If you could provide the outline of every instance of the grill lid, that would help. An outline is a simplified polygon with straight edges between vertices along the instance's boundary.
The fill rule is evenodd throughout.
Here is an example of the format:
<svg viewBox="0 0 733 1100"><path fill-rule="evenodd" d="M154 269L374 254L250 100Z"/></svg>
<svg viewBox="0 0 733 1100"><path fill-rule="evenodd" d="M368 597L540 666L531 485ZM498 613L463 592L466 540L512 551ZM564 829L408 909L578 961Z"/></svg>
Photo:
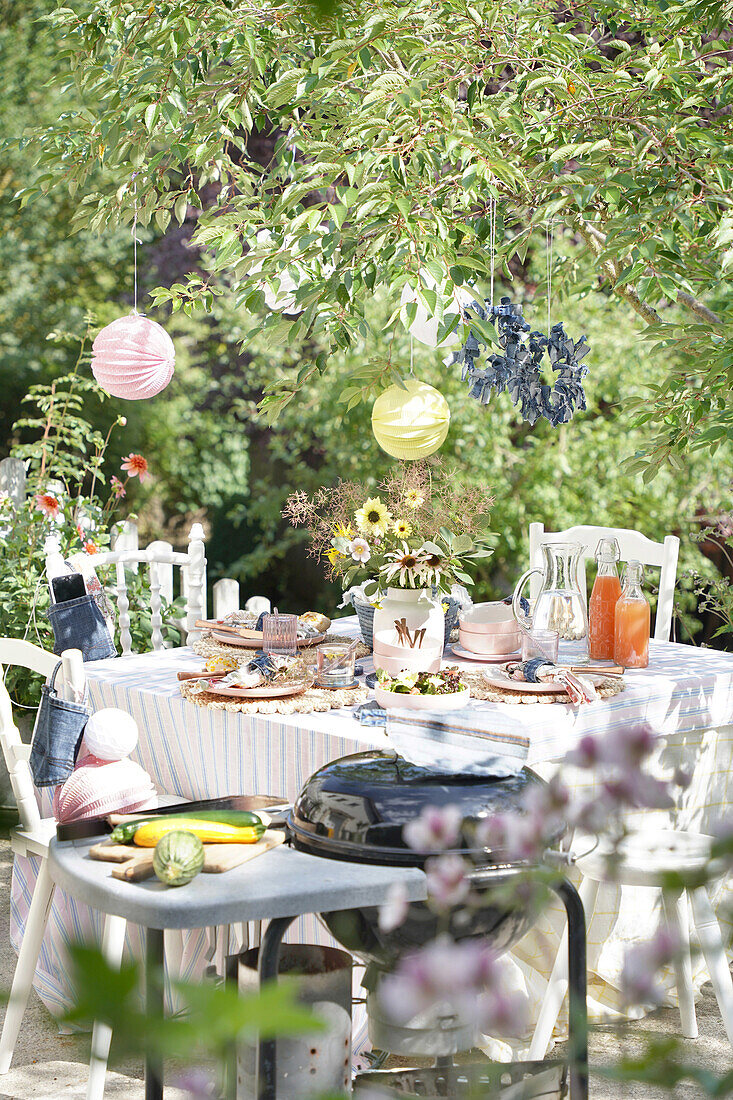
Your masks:
<svg viewBox="0 0 733 1100"><path fill-rule="evenodd" d="M473 847L474 826L481 818L497 813L516 811L527 787L543 782L526 768L508 777L442 776L407 762L390 751L372 750L335 760L316 771L306 783L295 803L289 819L289 827L295 846L318 855L361 862L421 866L432 853L417 853L407 846L402 837L403 827L429 806L458 806L464 818L461 850L480 866L512 863L501 851Z"/></svg>

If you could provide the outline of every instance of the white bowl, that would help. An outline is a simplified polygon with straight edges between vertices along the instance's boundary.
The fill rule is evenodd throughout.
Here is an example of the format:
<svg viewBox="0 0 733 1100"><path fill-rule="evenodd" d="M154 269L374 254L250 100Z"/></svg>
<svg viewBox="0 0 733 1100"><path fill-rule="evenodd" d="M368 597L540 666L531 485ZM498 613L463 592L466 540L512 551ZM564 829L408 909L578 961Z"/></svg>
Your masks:
<svg viewBox="0 0 733 1100"><path fill-rule="evenodd" d="M413 695L389 691L376 684L374 689L376 702L386 708L399 708L432 711L447 711L464 707L470 698L470 689L466 688L460 691L442 695Z"/></svg>
<svg viewBox="0 0 733 1100"><path fill-rule="evenodd" d="M431 642L424 640L425 644L420 647L410 647L392 644L383 640L384 635L376 634L373 639L373 653L388 657L403 658L411 660L422 655L427 655L432 658L436 654L442 654L443 648L443 638Z"/></svg>
<svg viewBox="0 0 733 1100"><path fill-rule="evenodd" d="M514 632L505 632L494 634L486 634L467 632L460 626L459 631L459 638L461 646L470 652L479 654L490 655L513 654L520 648L521 640L519 629L515 627Z"/></svg>
<svg viewBox="0 0 733 1100"><path fill-rule="evenodd" d="M381 654L375 650L373 654L374 665L376 669L380 668L392 675L398 674L404 671L417 672L438 672L441 668L441 653L432 656L428 653L414 658L409 658L405 656L393 657Z"/></svg>

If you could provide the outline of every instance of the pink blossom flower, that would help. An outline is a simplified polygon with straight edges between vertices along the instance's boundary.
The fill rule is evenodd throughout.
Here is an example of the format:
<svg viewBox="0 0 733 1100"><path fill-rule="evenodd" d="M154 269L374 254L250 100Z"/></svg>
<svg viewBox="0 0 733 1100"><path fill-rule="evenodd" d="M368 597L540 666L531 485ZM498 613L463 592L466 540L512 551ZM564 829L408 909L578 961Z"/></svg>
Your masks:
<svg viewBox="0 0 733 1100"><path fill-rule="evenodd" d="M477 1020L479 1029L482 1034L505 1036L521 1036L525 1034L529 1022L527 997L522 995L518 990L504 990L498 982L490 992L480 995L477 1002Z"/></svg>
<svg viewBox="0 0 733 1100"><path fill-rule="evenodd" d="M214 1100L219 1091L216 1084L216 1080L211 1070L201 1067L193 1067L176 1076L174 1085L188 1094L188 1100Z"/></svg>
<svg viewBox="0 0 733 1100"><path fill-rule="evenodd" d="M149 472L147 460L142 455L131 453L122 461L121 469L127 473L128 478L139 477L141 484L152 476Z"/></svg>
<svg viewBox="0 0 733 1100"><path fill-rule="evenodd" d="M640 766L649 756L654 749L656 738L650 726L645 723L620 728L612 733L601 736L587 735L581 739L575 749L566 755L563 762L583 768L589 768L599 765L605 765L623 768Z"/></svg>
<svg viewBox="0 0 733 1100"><path fill-rule="evenodd" d="M430 806L426 807L417 818L407 824L403 830L403 837L408 846L419 852L438 851L456 847L459 841L462 822L462 815L457 806L449 805L444 807Z"/></svg>
<svg viewBox="0 0 733 1100"><path fill-rule="evenodd" d="M470 891L470 884L466 874L468 867L466 861L457 855L444 855L427 860L425 865L428 896L431 901L441 908L450 908L466 901Z"/></svg>
<svg viewBox="0 0 733 1100"><path fill-rule="evenodd" d="M54 519L58 517L60 510L60 503L56 497L47 493L38 493L35 498L35 504L36 508L49 518Z"/></svg>
<svg viewBox="0 0 733 1100"><path fill-rule="evenodd" d="M352 559L363 564L369 560L371 555L369 544L365 538L357 537L350 542L348 548L351 554Z"/></svg>
<svg viewBox="0 0 733 1100"><path fill-rule="evenodd" d="M433 1010L446 1017L454 1017L458 1025L473 1024L487 1032L498 1031L500 1023L515 1035L523 1030L518 996L505 991L496 954L482 942L474 939L456 943L447 936L441 937L401 960L396 969L382 980L379 990L379 997L386 1013L396 1023L406 1023L422 1012Z"/></svg>
<svg viewBox="0 0 733 1100"><path fill-rule="evenodd" d="M542 821L531 815L518 813L493 814L480 822L477 828L476 836L479 844L488 849L501 852L511 859L534 863L540 859L547 848L552 831L546 832Z"/></svg>
<svg viewBox="0 0 733 1100"><path fill-rule="evenodd" d="M621 976L621 990L624 1003L628 1005L651 1005L660 1003L664 997L664 990L659 980L659 972L662 968L671 964L681 948L679 940L669 928L662 926L649 941L634 946L626 953Z"/></svg>
<svg viewBox="0 0 733 1100"><path fill-rule="evenodd" d="M83 544L83 548L86 554L91 555L98 553L98 547L93 540L88 540Z"/></svg>
<svg viewBox="0 0 733 1100"><path fill-rule="evenodd" d="M389 933L403 924L408 914L409 905L406 886L402 883L395 883L389 890L385 902L380 909L378 922L380 930L385 933Z"/></svg>
<svg viewBox="0 0 733 1100"><path fill-rule="evenodd" d="M117 500L126 496L126 490L119 478L113 475L110 482L111 492Z"/></svg>

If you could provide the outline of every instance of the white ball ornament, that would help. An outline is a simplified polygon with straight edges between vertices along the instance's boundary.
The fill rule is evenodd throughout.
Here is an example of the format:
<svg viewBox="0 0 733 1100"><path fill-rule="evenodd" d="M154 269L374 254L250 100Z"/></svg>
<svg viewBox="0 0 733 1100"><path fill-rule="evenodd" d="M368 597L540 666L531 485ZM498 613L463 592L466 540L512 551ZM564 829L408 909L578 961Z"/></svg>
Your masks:
<svg viewBox="0 0 733 1100"><path fill-rule="evenodd" d="M89 718L84 731L84 744L87 751L99 760L110 761L120 760L130 755L138 744L138 727L134 718L127 712L117 708L104 708L97 711Z"/></svg>
<svg viewBox="0 0 733 1100"><path fill-rule="evenodd" d="M414 378L408 378L402 386L392 385L377 398L372 409L372 429L377 442L385 452L396 458L412 460L427 457L438 450L446 438L450 420L450 409L444 396L435 388Z"/></svg>
<svg viewBox="0 0 733 1100"><path fill-rule="evenodd" d="M159 324L140 314L134 313L118 319L103 328L94 340L92 351L92 371L100 386L111 396L132 400L142 400L154 397L170 383L175 367L175 348L169 335Z"/></svg>
<svg viewBox="0 0 733 1100"><path fill-rule="evenodd" d="M425 307L418 299L417 289L409 284L405 284L401 294L401 306L416 302L417 306L415 317L407 330L416 340L432 348L450 346L461 343L459 329L455 329L439 343L438 339L439 319L429 314ZM473 297L466 291L453 288L453 292L449 301L444 304L442 322L448 322L460 317L462 303L467 304ZM420 272L420 284L427 290L435 291L438 285L434 277L425 269Z"/></svg>

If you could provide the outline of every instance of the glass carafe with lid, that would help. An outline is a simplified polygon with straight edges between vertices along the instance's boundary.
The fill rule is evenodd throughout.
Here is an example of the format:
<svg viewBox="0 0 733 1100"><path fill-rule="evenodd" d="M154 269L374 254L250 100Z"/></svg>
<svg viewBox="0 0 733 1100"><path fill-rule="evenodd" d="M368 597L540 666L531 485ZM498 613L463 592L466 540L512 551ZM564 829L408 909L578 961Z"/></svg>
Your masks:
<svg viewBox="0 0 733 1100"><path fill-rule="evenodd" d="M585 598L581 590L578 578L578 567L584 547L576 542L547 542L540 545L543 563L542 568L530 569L522 575L514 591L513 600L514 615L521 627L531 632L533 629L556 630L559 636L558 660L563 663L585 661L588 657L588 623ZM535 574L541 574L542 584L531 614L525 614L522 608L522 591L527 581Z"/></svg>
<svg viewBox="0 0 733 1100"><path fill-rule="evenodd" d="M591 659L602 660L613 659L614 647L615 609L621 590L617 564L620 559L620 549L616 538L604 538L599 541L596 552L597 573L589 603L589 647Z"/></svg>

